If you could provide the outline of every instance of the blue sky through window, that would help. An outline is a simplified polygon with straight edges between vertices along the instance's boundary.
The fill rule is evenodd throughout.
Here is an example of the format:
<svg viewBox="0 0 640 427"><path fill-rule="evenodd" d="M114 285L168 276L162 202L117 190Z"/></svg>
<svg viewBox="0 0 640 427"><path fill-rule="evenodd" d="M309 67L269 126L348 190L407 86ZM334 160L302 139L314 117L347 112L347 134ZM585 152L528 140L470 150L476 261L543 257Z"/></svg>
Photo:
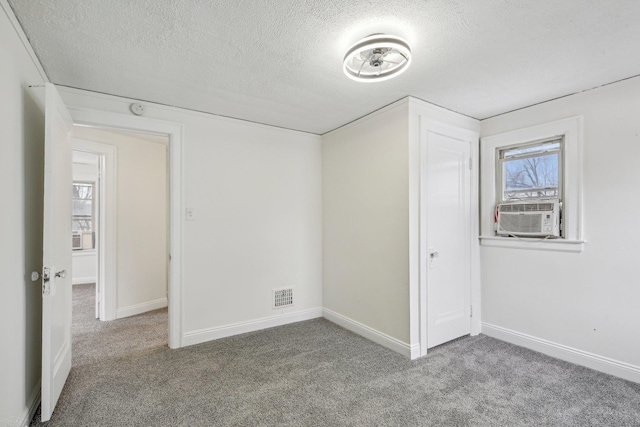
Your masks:
<svg viewBox="0 0 640 427"><path fill-rule="evenodd" d="M503 164L504 200L517 200L524 199L558 197L559 171L559 156L560 142L548 144L543 144L532 147L514 149L503 152Z"/></svg>

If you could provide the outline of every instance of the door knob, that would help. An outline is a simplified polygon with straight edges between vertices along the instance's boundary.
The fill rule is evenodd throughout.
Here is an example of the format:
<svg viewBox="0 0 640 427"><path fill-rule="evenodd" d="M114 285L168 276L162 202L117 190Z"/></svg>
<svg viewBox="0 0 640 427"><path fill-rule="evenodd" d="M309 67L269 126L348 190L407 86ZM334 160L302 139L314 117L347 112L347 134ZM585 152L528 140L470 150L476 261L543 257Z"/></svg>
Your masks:
<svg viewBox="0 0 640 427"><path fill-rule="evenodd" d="M42 291L43 295L49 295L51 291L50 286L50 267L44 267L42 274L34 270L31 274L31 280L35 282L42 277ZM57 272L56 275L57 277Z"/></svg>
<svg viewBox="0 0 640 427"><path fill-rule="evenodd" d="M430 254L430 258L433 259L438 258L439 256L439 252L435 251L436 252L431 252Z"/></svg>
<svg viewBox="0 0 640 427"><path fill-rule="evenodd" d="M45 283L49 281L50 279L50 269L47 267L45 267L42 274L34 270L31 274L31 280L35 282L42 278Z"/></svg>
<svg viewBox="0 0 640 427"><path fill-rule="evenodd" d="M31 274L31 280L35 282L36 281L37 281L42 277L43 281L47 283L50 279L50 269L48 268L44 268L43 271L42 276L39 272L35 271L34 270ZM66 269L62 269L64 270L59 271L54 274L55 277L64 278L66 278L67 274Z"/></svg>

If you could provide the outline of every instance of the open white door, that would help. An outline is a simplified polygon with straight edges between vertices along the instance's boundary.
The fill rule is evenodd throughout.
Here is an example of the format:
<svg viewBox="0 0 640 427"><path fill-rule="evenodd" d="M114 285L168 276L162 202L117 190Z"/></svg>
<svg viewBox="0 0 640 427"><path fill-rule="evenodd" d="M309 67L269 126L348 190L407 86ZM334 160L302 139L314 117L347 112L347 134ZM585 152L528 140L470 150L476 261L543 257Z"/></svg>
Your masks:
<svg viewBox="0 0 640 427"><path fill-rule="evenodd" d="M72 293L71 280L72 250L71 212L72 196L72 156L71 147L72 119L54 86L47 82L45 96L45 132L44 199L43 255L42 292L43 296L42 313L42 373L41 420L46 421L50 419L71 368L71 333Z"/></svg>
<svg viewBox="0 0 640 427"><path fill-rule="evenodd" d="M471 275L472 266L471 261L471 172L470 168L471 144L453 129L444 129L442 133L429 131L427 137L427 247L428 251L427 270L427 347L430 348L470 333L471 323L470 315Z"/></svg>

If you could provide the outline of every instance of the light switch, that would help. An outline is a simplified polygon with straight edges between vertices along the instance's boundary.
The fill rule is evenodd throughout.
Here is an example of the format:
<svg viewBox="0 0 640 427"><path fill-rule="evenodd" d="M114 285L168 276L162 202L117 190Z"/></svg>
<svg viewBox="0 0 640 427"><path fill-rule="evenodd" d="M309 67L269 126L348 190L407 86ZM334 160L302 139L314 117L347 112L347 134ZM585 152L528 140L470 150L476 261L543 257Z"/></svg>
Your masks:
<svg viewBox="0 0 640 427"><path fill-rule="evenodd" d="M187 208L186 209L186 220L189 221L195 221L195 209L191 207Z"/></svg>

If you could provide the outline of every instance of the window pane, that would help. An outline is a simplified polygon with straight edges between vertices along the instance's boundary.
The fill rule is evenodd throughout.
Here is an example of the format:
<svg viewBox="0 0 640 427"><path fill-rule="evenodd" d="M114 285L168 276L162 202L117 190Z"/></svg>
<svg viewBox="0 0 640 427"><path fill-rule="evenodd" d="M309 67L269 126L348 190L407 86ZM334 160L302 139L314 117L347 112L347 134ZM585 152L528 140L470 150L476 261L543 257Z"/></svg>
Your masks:
<svg viewBox="0 0 640 427"><path fill-rule="evenodd" d="M73 203L72 208L72 216L87 216L92 217L92 201L90 200L74 199L72 203Z"/></svg>
<svg viewBox="0 0 640 427"><path fill-rule="evenodd" d="M509 150L505 150L502 154L504 159L508 159L514 157L523 156L521 155L529 154L542 153L547 151L560 150L560 141L545 143L529 147L521 148L516 148Z"/></svg>
<svg viewBox="0 0 640 427"><path fill-rule="evenodd" d="M82 184L75 183L73 186L73 199L92 199L93 193L93 184Z"/></svg>
<svg viewBox="0 0 640 427"><path fill-rule="evenodd" d="M86 218L78 217L74 217L72 221L72 232L92 231L92 220L90 217Z"/></svg>
<svg viewBox="0 0 640 427"><path fill-rule="evenodd" d="M510 160L506 158L503 163L504 191L503 196L503 200L513 200L535 198L542 198L559 197L558 188L558 163L559 157L558 153L553 153L543 155Z"/></svg>
<svg viewBox="0 0 640 427"><path fill-rule="evenodd" d="M95 248L95 235L93 229L93 191L94 187L93 183L73 182L73 189L72 212L72 228L74 235L74 250L86 250Z"/></svg>

